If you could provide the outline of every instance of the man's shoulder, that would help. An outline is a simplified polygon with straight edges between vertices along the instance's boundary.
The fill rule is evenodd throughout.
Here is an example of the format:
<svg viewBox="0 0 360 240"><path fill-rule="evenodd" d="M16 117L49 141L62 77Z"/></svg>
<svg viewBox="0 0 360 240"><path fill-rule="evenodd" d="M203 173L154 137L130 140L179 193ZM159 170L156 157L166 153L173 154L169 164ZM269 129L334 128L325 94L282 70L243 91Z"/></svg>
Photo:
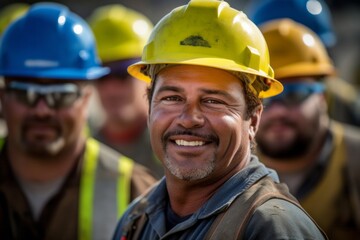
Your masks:
<svg viewBox="0 0 360 240"><path fill-rule="evenodd" d="M267 201L257 208L252 215L245 232L246 238L253 239L324 239L323 235L315 223L303 209L299 208L299 206L288 201L274 198Z"/></svg>

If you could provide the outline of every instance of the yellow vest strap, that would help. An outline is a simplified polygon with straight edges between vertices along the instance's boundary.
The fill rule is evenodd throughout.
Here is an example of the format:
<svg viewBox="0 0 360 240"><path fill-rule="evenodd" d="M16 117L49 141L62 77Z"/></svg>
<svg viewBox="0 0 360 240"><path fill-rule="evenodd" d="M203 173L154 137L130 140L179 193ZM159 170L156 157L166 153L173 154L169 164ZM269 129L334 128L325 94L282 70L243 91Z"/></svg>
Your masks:
<svg viewBox="0 0 360 240"><path fill-rule="evenodd" d="M92 239L92 224L93 206L94 188L95 176L95 172L97 165L99 150L99 146L96 141L91 138L87 140L85 153L83 161L84 161L82 171L80 182L79 207L79 216L78 220L79 232L79 240L88 240Z"/></svg>
<svg viewBox="0 0 360 240"><path fill-rule="evenodd" d="M119 217L123 214L127 207L130 201L131 189L131 178L133 167L134 164L132 160L124 156L123 155L120 159L119 164L119 170L121 178L120 176L118 179L117 189L118 209L118 217Z"/></svg>

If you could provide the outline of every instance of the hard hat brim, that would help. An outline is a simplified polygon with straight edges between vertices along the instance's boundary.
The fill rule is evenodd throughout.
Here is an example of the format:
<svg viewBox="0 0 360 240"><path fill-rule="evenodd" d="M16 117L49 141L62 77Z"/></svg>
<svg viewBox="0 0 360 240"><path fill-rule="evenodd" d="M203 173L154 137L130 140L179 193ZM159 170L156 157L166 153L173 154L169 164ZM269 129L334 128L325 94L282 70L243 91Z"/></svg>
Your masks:
<svg viewBox="0 0 360 240"><path fill-rule="evenodd" d="M34 69L30 69L27 71L21 71L21 72L14 70L0 71L0 75L5 77L10 76L27 77L38 78L61 79L85 80L95 80L102 77L106 75L110 72L110 69L106 67L94 67L86 70L72 69L63 69L65 68L57 69L46 69L42 70Z"/></svg>
<svg viewBox="0 0 360 240"><path fill-rule="evenodd" d="M313 77L320 76L332 76L336 75L335 67L329 64L315 64L317 65L306 63L297 63L299 64L294 64L283 67L281 67L277 68L275 73L277 79L291 78L296 77L304 77L309 76Z"/></svg>
<svg viewBox="0 0 360 240"><path fill-rule="evenodd" d="M160 62L141 61L131 65L128 68L128 73L132 76L149 84L151 81L150 77L142 73L141 69L142 69L148 65L155 64L173 64L180 65L178 64L204 66L217 68L229 71L241 72L258 76L262 77L266 79L269 79L271 83L271 87L266 91L261 91L259 94L259 98L266 98L277 95L283 91L283 87L280 82L273 78L269 78L267 74L265 73L262 74L250 68L242 67L238 64L233 61L225 59L213 58L199 58L195 59L191 59L179 61L178 60L170 61L172 60Z"/></svg>

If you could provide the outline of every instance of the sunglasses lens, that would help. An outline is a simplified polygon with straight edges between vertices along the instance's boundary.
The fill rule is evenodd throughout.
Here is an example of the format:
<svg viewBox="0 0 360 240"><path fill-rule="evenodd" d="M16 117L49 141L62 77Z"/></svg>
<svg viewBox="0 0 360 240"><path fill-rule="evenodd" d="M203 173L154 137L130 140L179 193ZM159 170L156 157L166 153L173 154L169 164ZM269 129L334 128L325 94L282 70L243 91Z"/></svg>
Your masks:
<svg viewBox="0 0 360 240"><path fill-rule="evenodd" d="M54 107L57 108L62 108L71 106L74 102L78 99L79 95L77 92L66 92L58 93L60 92L56 92L48 95L49 99L48 104L51 100L54 104Z"/></svg>
<svg viewBox="0 0 360 240"><path fill-rule="evenodd" d="M290 92L285 95L283 99L286 104L286 105L291 106L295 106L300 104L308 98L312 93L308 92L304 92L302 91L300 92Z"/></svg>
<svg viewBox="0 0 360 240"><path fill-rule="evenodd" d="M36 97L33 95L35 94L29 94L28 91L22 90L12 90L8 92L13 96L14 96L17 101L27 106L32 107L36 100Z"/></svg>
<svg viewBox="0 0 360 240"><path fill-rule="evenodd" d="M284 84L284 92L279 95L271 98L265 99L264 99L263 103L265 106L269 106L274 103L278 102L288 107L297 106L304 102L310 96L315 93L320 93L324 91L324 87L323 84L319 83L293 83L289 84Z"/></svg>
<svg viewBox="0 0 360 240"><path fill-rule="evenodd" d="M12 95L20 102L27 106L31 107L35 106L39 99L42 97L50 108L62 108L71 106L81 95L79 87L75 84L67 83L69 84L49 85L41 85L29 83L19 82L12 81L7 88L7 93Z"/></svg>

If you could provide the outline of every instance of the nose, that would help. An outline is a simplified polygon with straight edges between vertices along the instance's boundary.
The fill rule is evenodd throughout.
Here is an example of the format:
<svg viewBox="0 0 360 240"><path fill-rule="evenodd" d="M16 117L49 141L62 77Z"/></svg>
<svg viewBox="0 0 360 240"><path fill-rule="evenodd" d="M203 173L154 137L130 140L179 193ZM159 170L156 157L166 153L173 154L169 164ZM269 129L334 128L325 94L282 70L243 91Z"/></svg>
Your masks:
<svg viewBox="0 0 360 240"><path fill-rule="evenodd" d="M203 127L205 120L203 113L197 104L186 104L183 109L178 119L178 124L187 129Z"/></svg>
<svg viewBox="0 0 360 240"><path fill-rule="evenodd" d="M45 99L42 96L36 103L34 107L33 108L34 114L39 117L46 117L52 114L54 110L48 106Z"/></svg>

